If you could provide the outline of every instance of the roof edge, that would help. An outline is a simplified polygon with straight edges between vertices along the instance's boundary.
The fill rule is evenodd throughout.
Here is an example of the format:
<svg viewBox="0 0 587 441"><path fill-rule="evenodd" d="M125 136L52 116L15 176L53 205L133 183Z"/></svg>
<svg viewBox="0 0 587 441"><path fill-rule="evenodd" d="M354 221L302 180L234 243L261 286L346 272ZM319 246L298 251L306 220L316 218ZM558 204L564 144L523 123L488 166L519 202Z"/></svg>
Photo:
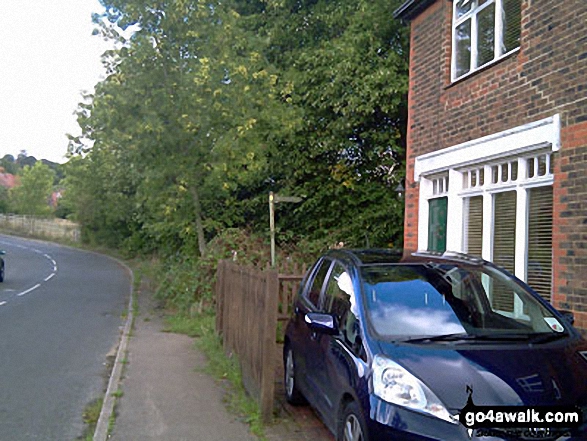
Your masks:
<svg viewBox="0 0 587 441"><path fill-rule="evenodd" d="M399 8L394 11L393 16L394 18L399 19L410 21L413 19L425 9L437 0L406 0Z"/></svg>

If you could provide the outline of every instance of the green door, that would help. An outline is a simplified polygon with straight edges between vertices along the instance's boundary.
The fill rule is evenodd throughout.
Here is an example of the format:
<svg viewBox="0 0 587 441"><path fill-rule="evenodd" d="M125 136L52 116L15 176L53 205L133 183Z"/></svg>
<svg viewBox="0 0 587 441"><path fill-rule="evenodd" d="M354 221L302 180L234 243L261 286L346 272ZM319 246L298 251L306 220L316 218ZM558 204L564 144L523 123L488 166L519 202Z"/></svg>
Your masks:
<svg viewBox="0 0 587 441"><path fill-rule="evenodd" d="M447 218L447 197L438 198L429 200L428 250L433 251L442 252L446 251Z"/></svg>

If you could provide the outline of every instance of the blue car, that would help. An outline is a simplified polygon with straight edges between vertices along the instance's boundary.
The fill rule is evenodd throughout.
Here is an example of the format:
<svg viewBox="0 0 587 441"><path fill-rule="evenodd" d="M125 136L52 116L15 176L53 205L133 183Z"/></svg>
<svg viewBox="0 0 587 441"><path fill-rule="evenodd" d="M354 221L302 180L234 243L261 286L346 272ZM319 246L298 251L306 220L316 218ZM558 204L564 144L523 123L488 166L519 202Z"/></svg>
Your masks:
<svg viewBox="0 0 587 441"><path fill-rule="evenodd" d="M5 262L3 258L1 257L0 258L0 282L4 282L5 276ZM4 250L0 250L0 256L3 256L6 254Z"/></svg>
<svg viewBox="0 0 587 441"><path fill-rule="evenodd" d="M587 440L587 343L572 325L572 315L558 311L517 278L487 261L456 253L416 253L407 257L390 250L331 250L319 259L309 271L301 285L294 307L294 315L287 325L284 348L284 381L287 401L293 404L309 403L339 441L394 440L490 441L507 440Z"/></svg>

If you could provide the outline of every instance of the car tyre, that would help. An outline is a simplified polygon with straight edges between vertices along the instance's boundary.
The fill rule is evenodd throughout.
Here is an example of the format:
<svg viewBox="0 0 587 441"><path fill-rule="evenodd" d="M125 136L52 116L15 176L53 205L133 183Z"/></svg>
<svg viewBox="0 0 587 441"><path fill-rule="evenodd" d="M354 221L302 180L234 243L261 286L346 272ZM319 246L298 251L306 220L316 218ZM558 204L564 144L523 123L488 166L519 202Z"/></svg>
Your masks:
<svg viewBox="0 0 587 441"><path fill-rule="evenodd" d="M5 265L3 261L0 266L0 282L2 282L4 281L5 273Z"/></svg>
<svg viewBox="0 0 587 441"><path fill-rule="evenodd" d="M347 404L344 409L342 418L339 422L337 430L337 441L366 441L369 439L365 419L361 410L357 402L353 401Z"/></svg>
<svg viewBox="0 0 587 441"><path fill-rule="evenodd" d="M290 347L286 347L284 359L284 384L286 401L293 405L299 405L306 404L306 399L297 387L296 372L294 356L293 351Z"/></svg>

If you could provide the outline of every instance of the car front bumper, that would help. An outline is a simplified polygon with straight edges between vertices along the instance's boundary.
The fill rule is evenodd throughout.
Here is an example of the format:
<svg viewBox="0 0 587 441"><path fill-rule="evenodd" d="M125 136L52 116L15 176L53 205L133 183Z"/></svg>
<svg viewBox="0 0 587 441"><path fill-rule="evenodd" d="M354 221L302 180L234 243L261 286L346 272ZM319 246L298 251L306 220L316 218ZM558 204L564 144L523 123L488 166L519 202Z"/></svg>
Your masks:
<svg viewBox="0 0 587 441"><path fill-rule="evenodd" d="M403 441L523 441L537 440L550 441L587 441L587 425L583 424L580 428L571 431L559 430L557 432L539 431L528 429L512 429L508 430L490 429L477 429L469 430L460 423L452 423L418 412L387 403L372 394L369 399L369 409L365 411L370 439L374 441L387 441L399 439Z"/></svg>

